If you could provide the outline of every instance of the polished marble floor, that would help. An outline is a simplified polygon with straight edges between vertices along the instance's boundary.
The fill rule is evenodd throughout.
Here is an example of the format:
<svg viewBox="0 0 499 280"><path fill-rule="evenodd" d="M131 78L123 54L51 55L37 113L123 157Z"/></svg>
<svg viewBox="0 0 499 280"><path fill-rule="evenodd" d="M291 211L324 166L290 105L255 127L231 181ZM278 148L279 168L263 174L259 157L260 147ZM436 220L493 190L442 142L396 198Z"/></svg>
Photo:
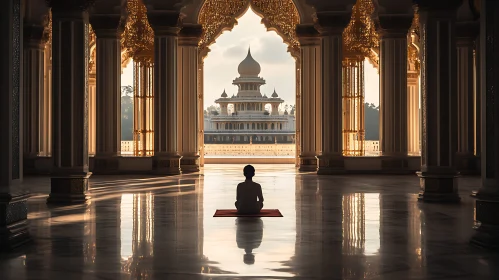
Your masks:
<svg viewBox="0 0 499 280"><path fill-rule="evenodd" d="M24 185L33 195L29 202L30 231L34 242L15 253L0 255L0 279L218 279L406 279L499 279L499 254L468 245L473 231L474 201L468 194L480 184L480 178L459 178L462 203L457 205L422 204L417 202L418 178L414 176L319 176L296 172L293 165L256 165L256 181L262 185L266 208L279 208L284 217L280 218L242 219L213 217L215 210L234 206L236 184L242 180L242 165L207 165L202 173L172 177L126 176L92 176L91 181L91 201L83 206L49 207L44 203L49 193L50 178L27 178Z"/></svg>

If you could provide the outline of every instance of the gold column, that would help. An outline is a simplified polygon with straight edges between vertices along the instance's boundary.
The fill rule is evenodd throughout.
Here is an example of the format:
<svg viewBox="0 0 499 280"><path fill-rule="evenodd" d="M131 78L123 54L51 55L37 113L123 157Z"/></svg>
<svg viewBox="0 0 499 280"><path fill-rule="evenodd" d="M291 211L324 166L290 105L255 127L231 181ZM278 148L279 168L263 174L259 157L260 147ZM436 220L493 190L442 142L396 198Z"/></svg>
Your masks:
<svg viewBox="0 0 499 280"><path fill-rule="evenodd" d="M379 48L379 40L371 16L374 11L374 6L372 0L357 0L352 10L351 21L343 33L343 51L344 55L343 62L343 156L364 156L365 152L364 144L365 136L364 113L364 62L366 57L377 65L379 59L373 49Z"/></svg>
<svg viewBox="0 0 499 280"><path fill-rule="evenodd" d="M134 126L133 130L134 152L134 156L153 156L154 132L154 111L153 76L153 64L145 61L134 61Z"/></svg>
<svg viewBox="0 0 499 280"><path fill-rule="evenodd" d="M205 141L204 136L204 115L203 111L204 101L204 64L202 56L198 56L198 67L197 71L198 75L198 111L199 109L198 116L198 135L199 157L199 163L202 168L204 165L204 145Z"/></svg>
<svg viewBox="0 0 499 280"><path fill-rule="evenodd" d="M45 88L44 97L44 102L42 106L41 118L42 118L41 122L42 124L40 134L43 137L40 139L41 145L41 156L50 156L52 151L52 136L51 125L52 121L51 117L52 103L51 101L52 99L52 50L51 40L50 38L45 47L45 59L44 84Z"/></svg>
<svg viewBox="0 0 499 280"><path fill-rule="evenodd" d="M408 102L408 155L415 156L419 156L421 153L421 147L420 143L421 139L420 132L421 128L420 117L420 69L419 46L419 14L416 9L414 16L412 25L408 35L408 64L407 62L408 70L407 76L408 96L407 100Z"/></svg>
<svg viewBox="0 0 499 280"><path fill-rule="evenodd" d="M96 92L96 76L95 71L93 73L89 73L89 77L88 81L89 85L89 101L88 110L89 108L88 117L88 123L89 127L88 134L88 152L89 156L95 155L96 149Z"/></svg>
<svg viewBox="0 0 499 280"><path fill-rule="evenodd" d="M346 156L364 156L365 153L364 148L365 130L364 113L364 62L363 57L346 57L343 62L343 154Z"/></svg>
<svg viewBox="0 0 499 280"><path fill-rule="evenodd" d="M295 117L295 147L296 145L295 152L295 166L299 168L300 160L299 156L301 153L301 97L301 61L299 57L296 60L296 90L295 109L294 113Z"/></svg>
<svg viewBox="0 0 499 280"><path fill-rule="evenodd" d="M154 34L147 18L147 9L141 0L129 0L127 3L127 9L128 17L123 36L123 46L129 57L133 58L134 68L134 126L133 130L134 152L134 156L152 156L154 147L154 112L153 71L154 67L153 60Z"/></svg>

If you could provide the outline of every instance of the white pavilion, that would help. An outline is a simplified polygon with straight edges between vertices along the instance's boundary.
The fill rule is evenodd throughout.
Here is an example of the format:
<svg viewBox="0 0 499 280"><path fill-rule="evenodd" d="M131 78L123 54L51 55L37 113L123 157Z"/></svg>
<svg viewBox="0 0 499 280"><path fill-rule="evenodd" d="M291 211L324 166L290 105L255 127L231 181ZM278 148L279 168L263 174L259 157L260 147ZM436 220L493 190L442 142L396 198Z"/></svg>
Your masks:
<svg viewBox="0 0 499 280"><path fill-rule="evenodd" d="M295 118L294 114L289 114L286 108L283 114L279 114L279 106L285 101L280 98L275 90L269 98L266 94L262 94L260 88L267 82L260 76L261 66L252 56L249 48L248 53L245 59L239 64L238 68L239 76L232 83L238 87L238 93L229 97L224 89L220 99L215 100L215 103L220 105L221 111L219 115L213 115L205 116L205 135L204 139L206 144L240 144L259 143L263 144L276 143L294 143L295 129ZM265 109L267 104L270 104L270 112Z"/></svg>

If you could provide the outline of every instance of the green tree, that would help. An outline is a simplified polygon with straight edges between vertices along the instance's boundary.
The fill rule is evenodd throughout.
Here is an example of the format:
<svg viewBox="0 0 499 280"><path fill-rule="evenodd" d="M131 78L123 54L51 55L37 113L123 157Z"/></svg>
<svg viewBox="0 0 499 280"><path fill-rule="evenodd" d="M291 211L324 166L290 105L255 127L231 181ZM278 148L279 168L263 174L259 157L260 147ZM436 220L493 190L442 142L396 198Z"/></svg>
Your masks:
<svg viewBox="0 0 499 280"><path fill-rule="evenodd" d="M207 115L219 115L221 110L220 106L218 105L210 105L210 107L209 105L205 111Z"/></svg>
<svg viewBox="0 0 499 280"><path fill-rule="evenodd" d="M375 141L379 140L379 106L375 106L373 103L369 104L370 103L365 103L365 140L370 140Z"/></svg>
<svg viewBox="0 0 499 280"><path fill-rule="evenodd" d="M133 141L133 125L134 115L133 92L134 90L132 86L123 86L121 89L122 96L121 99L121 141Z"/></svg>

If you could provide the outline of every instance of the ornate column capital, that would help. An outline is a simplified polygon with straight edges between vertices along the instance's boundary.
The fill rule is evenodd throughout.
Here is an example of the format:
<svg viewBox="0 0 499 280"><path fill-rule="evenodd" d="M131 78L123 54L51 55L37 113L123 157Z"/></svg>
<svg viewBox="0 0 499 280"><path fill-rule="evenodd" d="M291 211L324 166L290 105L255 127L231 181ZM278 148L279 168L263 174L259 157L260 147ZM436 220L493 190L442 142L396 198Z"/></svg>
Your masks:
<svg viewBox="0 0 499 280"><path fill-rule="evenodd" d="M381 14L378 16L379 24L379 34L381 38L400 37L406 37L409 30L412 24L413 19L413 15L399 14L401 15L391 14Z"/></svg>
<svg viewBox="0 0 499 280"><path fill-rule="evenodd" d="M198 46L200 39L202 35L203 31L202 25L198 24L185 24L187 25L183 25L178 35L179 37L178 43L179 45L188 46Z"/></svg>
<svg viewBox="0 0 499 280"><path fill-rule="evenodd" d="M300 24L296 26L296 34L301 46L318 45L320 44L320 34L317 29L313 25L309 24Z"/></svg>
<svg viewBox="0 0 499 280"><path fill-rule="evenodd" d="M119 30L121 21L121 14L94 14L89 16L89 21L93 30L98 38L108 37L112 38L116 38L120 36Z"/></svg>
<svg viewBox="0 0 499 280"><path fill-rule="evenodd" d="M322 36L326 36L330 34L342 34L344 30L350 22L351 18L351 12L339 11L341 12L331 11L323 11L316 13L317 18L315 27L319 32Z"/></svg>
<svg viewBox="0 0 499 280"><path fill-rule="evenodd" d="M148 10L147 14L148 20L156 36L177 36L181 28L180 25L180 12L172 10Z"/></svg>

